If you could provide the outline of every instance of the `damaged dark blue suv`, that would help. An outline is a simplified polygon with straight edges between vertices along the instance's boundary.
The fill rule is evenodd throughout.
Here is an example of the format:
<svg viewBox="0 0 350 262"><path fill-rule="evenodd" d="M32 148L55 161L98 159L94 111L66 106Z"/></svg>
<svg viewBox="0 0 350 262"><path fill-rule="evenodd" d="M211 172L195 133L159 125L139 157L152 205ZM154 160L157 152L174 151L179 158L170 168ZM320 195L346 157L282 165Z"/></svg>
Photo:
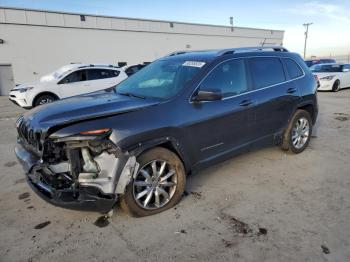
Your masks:
<svg viewBox="0 0 350 262"><path fill-rule="evenodd" d="M285 150L298 154L307 147L318 112L315 79L299 55L289 52L284 47L254 47L246 48L173 53L150 64L115 87L102 91L66 99L38 107L26 113L17 120L18 141L15 151L26 172L29 184L44 199L57 206L109 212L119 200L124 209L136 216L145 216L163 211L173 206L180 200L185 188L186 174L227 158L241 151L258 145L279 144Z"/></svg>

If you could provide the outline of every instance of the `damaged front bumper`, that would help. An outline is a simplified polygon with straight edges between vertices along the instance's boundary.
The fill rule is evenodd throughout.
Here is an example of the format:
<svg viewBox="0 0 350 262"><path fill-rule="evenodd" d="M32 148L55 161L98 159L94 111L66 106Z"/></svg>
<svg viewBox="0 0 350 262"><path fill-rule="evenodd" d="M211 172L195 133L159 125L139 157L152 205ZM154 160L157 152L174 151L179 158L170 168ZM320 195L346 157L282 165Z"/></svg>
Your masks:
<svg viewBox="0 0 350 262"><path fill-rule="evenodd" d="M35 192L42 198L53 205L71 209L95 211L106 213L112 209L116 203L119 195L123 194L127 185L138 167L136 158L120 151L116 152L113 148L107 147L103 147L95 143L94 148L91 148L88 141L79 141L74 140L72 144L68 140L68 147L64 142L67 159L62 159L62 161L43 161L41 157L30 151L23 143L18 142L15 148L15 153L25 172L28 183ZM99 146L100 152L95 152Z"/></svg>

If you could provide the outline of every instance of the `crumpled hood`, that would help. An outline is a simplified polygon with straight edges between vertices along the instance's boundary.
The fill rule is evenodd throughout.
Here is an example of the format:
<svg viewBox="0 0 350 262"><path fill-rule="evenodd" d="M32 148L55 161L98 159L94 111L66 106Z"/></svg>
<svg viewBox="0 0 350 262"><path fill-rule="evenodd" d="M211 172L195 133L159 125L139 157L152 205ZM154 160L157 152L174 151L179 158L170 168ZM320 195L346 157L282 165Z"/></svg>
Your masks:
<svg viewBox="0 0 350 262"><path fill-rule="evenodd" d="M77 96L61 100L34 108L23 115L23 120L29 128L36 130L40 129L42 133L46 133L51 127L64 125L84 120L93 119L106 116L115 115L132 111L138 110L142 108L158 104L160 101L156 99L141 99L118 94L110 89L111 90L104 90L84 95Z"/></svg>

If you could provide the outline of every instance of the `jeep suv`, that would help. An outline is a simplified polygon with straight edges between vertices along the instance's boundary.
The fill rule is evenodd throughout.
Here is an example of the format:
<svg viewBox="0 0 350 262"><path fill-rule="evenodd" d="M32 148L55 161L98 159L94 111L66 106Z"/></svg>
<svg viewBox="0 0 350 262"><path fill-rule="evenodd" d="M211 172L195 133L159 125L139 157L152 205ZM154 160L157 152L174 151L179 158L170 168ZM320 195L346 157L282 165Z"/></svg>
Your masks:
<svg viewBox="0 0 350 262"><path fill-rule="evenodd" d="M318 112L315 79L299 55L289 52L283 47L259 47L204 51L178 52L159 59L124 81L114 88L61 100L32 109L17 120L18 142L15 151L26 172L29 184L43 198L55 205L70 208L77 208L109 212L119 200L122 207L135 216L151 215L173 207L180 200L185 188L186 175L200 169L258 145L279 144L283 149L295 153L300 153L307 147Z"/></svg>

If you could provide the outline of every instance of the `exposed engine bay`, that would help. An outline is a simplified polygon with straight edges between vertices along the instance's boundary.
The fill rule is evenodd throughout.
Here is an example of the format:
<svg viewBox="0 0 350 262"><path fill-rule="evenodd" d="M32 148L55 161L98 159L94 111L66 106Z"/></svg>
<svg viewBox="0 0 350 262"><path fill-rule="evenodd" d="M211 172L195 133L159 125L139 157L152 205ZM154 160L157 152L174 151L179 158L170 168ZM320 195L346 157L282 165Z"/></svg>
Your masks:
<svg viewBox="0 0 350 262"><path fill-rule="evenodd" d="M24 128L18 128L18 145L16 149L17 155L21 161L21 155L30 154L36 158L27 170L29 182L42 197L49 198L52 203L57 205L66 207L79 208L81 203L90 202L90 205L82 204L82 209L88 209L98 210L102 212L107 212L112 209L117 200L119 194L123 194L126 186L130 182L132 175L136 172L138 167L135 156L130 156L129 152L122 152L112 141L108 139L108 134L100 136L86 136L82 135L40 140L34 143L31 141L32 137L22 130ZM24 156L22 161L26 161Z"/></svg>

